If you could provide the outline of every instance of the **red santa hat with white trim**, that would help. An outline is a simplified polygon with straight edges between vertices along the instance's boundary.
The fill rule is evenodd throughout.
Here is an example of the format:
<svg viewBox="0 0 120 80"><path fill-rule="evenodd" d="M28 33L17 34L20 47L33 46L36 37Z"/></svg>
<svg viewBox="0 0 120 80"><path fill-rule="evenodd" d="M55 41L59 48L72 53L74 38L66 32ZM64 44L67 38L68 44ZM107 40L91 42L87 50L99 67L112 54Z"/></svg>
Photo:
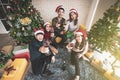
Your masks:
<svg viewBox="0 0 120 80"><path fill-rule="evenodd" d="M44 30L41 28L37 29L34 29L34 35L41 34L45 35L44 34Z"/></svg>
<svg viewBox="0 0 120 80"><path fill-rule="evenodd" d="M82 35L84 34L79 30L78 29L75 33L75 34Z"/></svg>
<svg viewBox="0 0 120 80"><path fill-rule="evenodd" d="M87 39L87 34L85 30L80 29L76 31L75 34L77 34L82 35L84 39Z"/></svg>
<svg viewBox="0 0 120 80"><path fill-rule="evenodd" d="M48 22L46 22L45 21L44 26L48 25L52 25Z"/></svg>
<svg viewBox="0 0 120 80"><path fill-rule="evenodd" d="M55 11L56 12L60 11L59 10L59 9L63 9L64 11L63 5L59 5L59 7L58 5Z"/></svg>
<svg viewBox="0 0 120 80"><path fill-rule="evenodd" d="M69 13L70 13L74 12L78 17L78 13L76 9L72 8L72 10L71 8Z"/></svg>

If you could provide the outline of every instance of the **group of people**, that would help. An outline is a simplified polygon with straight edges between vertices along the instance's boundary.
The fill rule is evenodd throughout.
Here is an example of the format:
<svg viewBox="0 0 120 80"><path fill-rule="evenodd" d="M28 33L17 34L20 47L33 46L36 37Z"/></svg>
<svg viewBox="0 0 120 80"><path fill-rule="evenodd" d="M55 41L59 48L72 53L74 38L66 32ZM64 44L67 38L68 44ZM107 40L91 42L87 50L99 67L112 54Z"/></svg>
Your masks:
<svg viewBox="0 0 120 80"><path fill-rule="evenodd" d="M38 29L34 29L34 32L35 40L32 41L29 45L30 54L31 60L32 70L35 75L48 76L53 74L47 67L51 62L55 62L55 55L57 55L59 53L57 48L59 47L66 46L67 50L71 53L71 64L74 65L75 65L75 76L74 80L79 80L80 78L80 71L79 62L79 58L84 58L84 54L86 53L88 49L88 45L86 32L85 30L81 30L78 25L78 13L76 9L70 9L69 15L69 19L67 20L66 21L64 17L63 19L64 12L65 14L65 8L64 10L63 5L59 5L56 9L55 11L58 15L58 16L52 19L52 24L48 23L50 22L45 22L43 26L43 28ZM67 45L65 45L63 44L67 41L68 42Z"/></svg>

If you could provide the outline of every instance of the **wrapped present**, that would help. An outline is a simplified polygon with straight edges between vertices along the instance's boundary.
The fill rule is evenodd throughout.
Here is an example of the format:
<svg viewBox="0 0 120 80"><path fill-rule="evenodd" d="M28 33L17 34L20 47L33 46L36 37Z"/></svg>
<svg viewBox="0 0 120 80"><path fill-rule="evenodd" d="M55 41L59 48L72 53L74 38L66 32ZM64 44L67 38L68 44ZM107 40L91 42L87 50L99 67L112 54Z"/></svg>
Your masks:
<svg viewBox="0 0 120 80"><path fill-rule="evenodd" d="M15 59L11 64L10 66L6 67L5 71L1 79L0 80L23 80L23 77L25 73L28 66L28 61L24 58L18 58L20 59Z"/></svg>
<svg viewBox="0 0 120 80"><path fill-rule="evenodd" d="M28 49L21 49L23 50L13 51L14 57L13 55L13 59L18 58L23 58L30 59L30 54Z"/></svg>
<svg viewBox="0 0 120 80"><path fill-rule="evenodd" d="M94 58L91 62L90 64L100 71L102 72L106 72L105 71L102 67L101 65L101 61L98 59Z"/></svg>
<svg viewBox="0 0 120 80"><path fill-rule="evenodd" d="M104 74L105 77L109 80L119 80L117 79L116 78L112 76L112 72L110 71L106 71Z"/></svg>
<svg viewBox="0 0 120 80"><path fill-rule="evenodd" d="M28 52L22 52L24 53L14 55L13 58L13 59L18 58L23 58L30 59L30 53Z"/></svg>
<svg viewBox="0 0 120 80"><path fill-rule="evenodd" d="M29 52L29 51L28 47L27 49L22 49L15 51L13 51L14 56L15 55L20 54L27 52Z"/></svg>
<svg viewBox="0 0 120 80"><path fill-rule="evenodd" d="M88 51L85 55L87 58L91 58L93 56L93 52Z"/></svg>

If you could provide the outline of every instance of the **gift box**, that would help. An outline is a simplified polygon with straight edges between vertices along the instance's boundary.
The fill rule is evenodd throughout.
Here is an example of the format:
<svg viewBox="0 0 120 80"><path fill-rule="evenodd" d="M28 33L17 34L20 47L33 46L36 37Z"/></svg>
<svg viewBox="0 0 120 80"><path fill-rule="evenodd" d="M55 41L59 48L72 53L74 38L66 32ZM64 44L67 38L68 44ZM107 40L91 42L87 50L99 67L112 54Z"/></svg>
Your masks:
<svg viewBox="0 0 120 80"><path fill-rule="evenodd" d="M29 49L28 48L26 49L14 50L13 53L14 55L21 54L27 52L29 52Z"/></svg>
<svg viewBox="0 0 120 80"><path fill-rule="evenodd" d="M98 70L102 72L106 72L105 71L102 67L101 62L99 59L94 58L91 62L90 64L96 68Z"/></svg>
<svg viewBox="0 0 120 80"><path fill-rule="evenodd" d="M23 50L14 51L13 54L14 54L13 59L18 58L23 58L30 59L30 54L28 49L21 49Z"/></svg>
<svg viewBox="0 0 120 80"><path fill-rule="evenodd" d="M6 68L4 73L1 79L0 80L23 80L23 77L27 69L28 65L28 61L24 58L18 58L20 59L15 59L11 64L11 65Z"/></svg>
<svg viewBox="0 0 120 80"><path fill-rule="evenodd" d="M91 58L93 56L93 52L88 51L85 55L87 58Z"/></svg>
<svg viewBox="0 0 120 80"><path fill-rule="evenodd" d="M104 74L105 77L109 80L118 80L112 76L112 72L110 71L106 71Z"/></svg>
<svg viewBox="0 0 120 80"><path fill-rule="evenodd" d="M29 52L25 52L23 53L14 55L13 58L13 59L18 58L23 58L30 59L30 53Z"/></svg>

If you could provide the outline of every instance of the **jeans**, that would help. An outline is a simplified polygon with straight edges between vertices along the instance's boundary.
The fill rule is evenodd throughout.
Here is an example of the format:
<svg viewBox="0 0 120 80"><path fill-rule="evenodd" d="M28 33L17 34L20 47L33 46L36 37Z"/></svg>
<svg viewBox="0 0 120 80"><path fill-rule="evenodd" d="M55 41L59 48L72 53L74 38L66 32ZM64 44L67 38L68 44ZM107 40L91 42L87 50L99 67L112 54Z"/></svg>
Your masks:
<svg viewBox="0 0 120 80"><path fill-rule="evenodd" d="M71 54L71 64L74 65L75 65L75 75L80 75L80 68L79 63L79 59L76 52L72 51Z"/></svg>
<svg viewBox="0 0 120 80"><path fill-rule="evenodd" d="M46 69L48 64L50 64L51 60L51 56L52 58L51 54L50 56L47 56L43 54L40 55L42 56L40 56L35 59L31 61L32 70L35 75L38 75L43 73Z"/></svg>

